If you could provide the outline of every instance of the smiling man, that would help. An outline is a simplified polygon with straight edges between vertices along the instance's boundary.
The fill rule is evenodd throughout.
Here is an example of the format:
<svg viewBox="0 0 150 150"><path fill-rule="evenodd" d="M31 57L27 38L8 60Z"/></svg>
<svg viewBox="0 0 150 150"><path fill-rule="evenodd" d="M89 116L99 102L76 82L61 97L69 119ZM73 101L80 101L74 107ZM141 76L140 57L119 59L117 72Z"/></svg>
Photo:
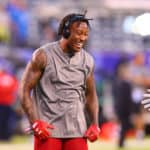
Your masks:
<svg viewBox="0 0 150 150"><path fill-rule="evenodd" d="M59 28L58 33L61 37L60 40L52 43L49 43L41 47L34 52L31 60L26 67L25 71L23 75L20 87L20 95L22 106L27 115L28 118L31 125L31 130L33 131L35 140L34 147L35 150L81 150L87 150L87 139L92 142L96 141L98 138L100 130L98 126L98 103L94 80L93 73L94 67L94 63L93 59L83 48L85 43L88 38L89 29L90 27L88 18L85 18L85 15L79 14L69 14L63 18L60 24ZM87 113L90 119L90 125L87 125L86 117Z"/></svg>

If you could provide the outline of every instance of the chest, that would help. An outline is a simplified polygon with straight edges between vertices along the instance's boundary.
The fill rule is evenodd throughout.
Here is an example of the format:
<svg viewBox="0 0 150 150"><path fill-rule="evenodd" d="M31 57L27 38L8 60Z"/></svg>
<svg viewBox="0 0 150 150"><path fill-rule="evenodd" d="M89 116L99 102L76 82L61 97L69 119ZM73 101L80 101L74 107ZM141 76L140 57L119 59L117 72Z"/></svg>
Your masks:
<svg viewBox="0 0 150 150"><path fill-rule="evenodd" d="M77 83L81 83L86 80L87 75L89 71L89 69L87 65L85 60L79 57L76 57L65 59L57 57L56 57L52 59L51 64L47 67L47 71L48 75L53 83L59 82L63 82L76 84Z"/></svg>

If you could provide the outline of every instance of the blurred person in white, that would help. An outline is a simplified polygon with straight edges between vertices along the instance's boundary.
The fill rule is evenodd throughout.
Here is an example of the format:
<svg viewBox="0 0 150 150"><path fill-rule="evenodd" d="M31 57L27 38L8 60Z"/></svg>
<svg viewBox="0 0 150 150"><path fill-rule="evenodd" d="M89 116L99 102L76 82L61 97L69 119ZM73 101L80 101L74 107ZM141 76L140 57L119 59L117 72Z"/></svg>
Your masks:
<svg viewBox="0 0 150 150"><path fill-rule="evenodd" d="M150 111L150 89L147 89L144 94L144 95L143 99L141 103L142 103L144 108L149 111Z"/></svg>
<svg viewBox="0 0 150 150"><path fill-rule="evenodd" d="M136 131L136 138L140 140L141 139L143 139L145 134L144 129L144 120L143 116L144 114L143 107L141 105L141 100L142 102L144 92L146 88L150 86L150 71L147 66L146 68L145 61L145 54L143 52L140 52L136 53L133 59L129 64L129 71L128 71L133 88L132 92L133 108L132 107L133 115L133 123L135 127Z"/></svg>

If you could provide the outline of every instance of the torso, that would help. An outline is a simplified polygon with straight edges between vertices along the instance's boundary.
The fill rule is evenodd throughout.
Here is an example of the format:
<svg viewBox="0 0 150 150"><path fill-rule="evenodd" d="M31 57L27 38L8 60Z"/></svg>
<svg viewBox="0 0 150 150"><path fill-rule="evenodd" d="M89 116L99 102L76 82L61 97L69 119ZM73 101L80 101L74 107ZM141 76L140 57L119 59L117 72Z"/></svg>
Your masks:
<svg viewBox="0 0 150 150"><path fill-rule="evenodd" d="M85 132L87 128L85 116L84 112L85 96L85 91L86 87L85 82L89 72L92 68L93 63L90 55L86 51L82 50L74 55L75 56L70 57L60 49L58 42L54 42L56 43L49 44L43 47L44 51L46 52L47 58L47 64L45 70L41 79L39 83L34 90L33 94L36 104L38 108L38 113L40 118L54 125L55 129L52 132L52 136L61 138L72 137L82 137Z"/></svg>

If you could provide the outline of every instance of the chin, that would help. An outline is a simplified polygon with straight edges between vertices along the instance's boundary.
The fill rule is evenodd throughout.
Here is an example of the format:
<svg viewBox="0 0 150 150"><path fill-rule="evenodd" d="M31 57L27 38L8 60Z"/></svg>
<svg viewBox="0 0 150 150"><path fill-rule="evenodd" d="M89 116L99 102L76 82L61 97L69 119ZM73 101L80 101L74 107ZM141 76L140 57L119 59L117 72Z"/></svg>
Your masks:
<svg viewBox="0 0 150 150"><path fill-rule="evenodd" d="M82 48L74 46L69 46L69 48L72 52L76 53L74 52L80 52Z"/></svg>
<svg viewBox="0 0 150 150"><path fill-rule="evenodd" d="M74 52L80 52L82 50L80 49L74 49Z"/></svg>
<svg viewBox="0 0 150 150"><path fill-rule="evenodd" d="M76 52L80 52L82 48L72 47L73 51Z"/></svg>

